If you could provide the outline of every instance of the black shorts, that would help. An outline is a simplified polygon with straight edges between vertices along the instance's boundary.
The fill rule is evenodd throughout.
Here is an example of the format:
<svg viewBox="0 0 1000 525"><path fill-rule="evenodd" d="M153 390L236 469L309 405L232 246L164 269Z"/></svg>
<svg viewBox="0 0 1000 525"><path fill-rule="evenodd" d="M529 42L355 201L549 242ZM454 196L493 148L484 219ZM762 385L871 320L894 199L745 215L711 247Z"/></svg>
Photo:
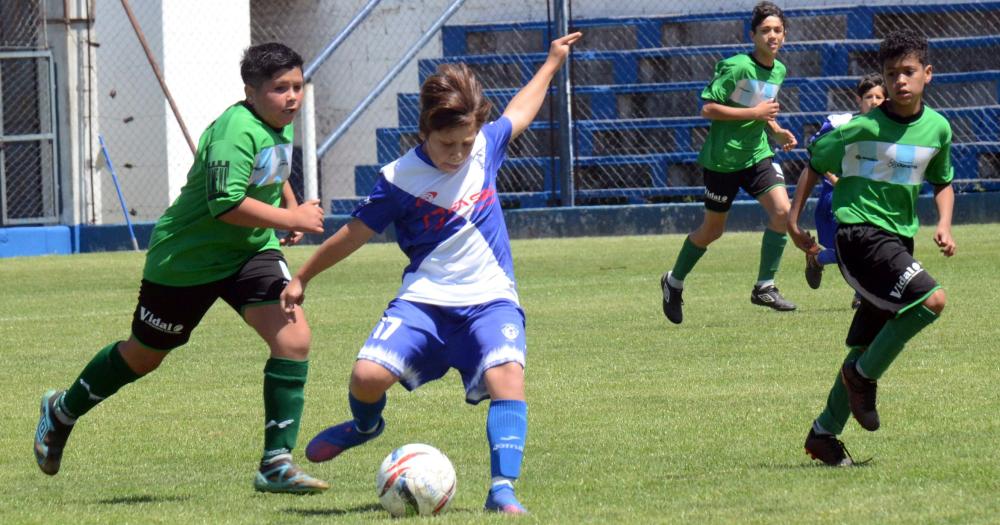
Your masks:
<svg viewBox="0 0 1000 525"><path fill-rule="evenodd" d="M241 315L246 307L263 304L277 303L284 288L291 279L283 254L275 249L257 253L233 275L224 279L200 285L182 287L162 285L142 279L138 302L132 321L132 334L140 343L150 348L167 351L187 343L194 329L214 302L220 297Z"/></svg>
<svg viewBox="0 0 1000 525"><path fill-rule="evenodd" d="M836 233L835 242L840 270L848 284L858 292L862 299L862 304L856 312L847 339L847 346L868 346L887 321L913 306L922 302L940 286L913 257L914 242L912 238L903 237L870 224L839 225Z"/></svg>
<svg viewBox="0 0 1000 525"><path fill-rule="evenodd" d="M769 157L760 161L753 166L734 172L725 173L713 171L705 168L703 174L705 188L704 201L705 208L720 213L728 212L736 195L741 188L754 198L756 198L776 186L785 186L784 178L773 165L773 158Z"/></svg>

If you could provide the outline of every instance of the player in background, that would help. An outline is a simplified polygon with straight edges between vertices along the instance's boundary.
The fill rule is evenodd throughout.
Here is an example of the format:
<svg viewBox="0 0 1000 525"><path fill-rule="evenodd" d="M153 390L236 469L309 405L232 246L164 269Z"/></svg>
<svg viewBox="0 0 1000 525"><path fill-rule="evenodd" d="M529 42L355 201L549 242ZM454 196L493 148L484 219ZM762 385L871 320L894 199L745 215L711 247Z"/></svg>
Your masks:
<svg viewBox="0 0 1000 525"><path fill-rule="evenodd" d="M351 375L348 402L353 418L322 431L307 445L306 456L312 461L326 461L383 433L386 392L397 381L409 390L443 376L451 367L459 370L465 387L465 401L473 405L490 398L486 424L492 480L485 504L485 510L518 514L527 512L515 496L513 484L519 476L527 430L524 372L526 353L525 322L515 283L509 239L496 190L496 175L506 155L507 144L530 126L544 100L548 86L581 34L573 33L552 41L546 62L510 102L499 119L485 124L491 108L477 79L466 65L442 65L421 86L420 138L423 142L383 168L371 194L352 213L353 219L322 244L286 287L281 299L291 316L303 299L306 286L319 273L341 261L391 224L395 226L398 244L409 259L397 297L391 301L356 358Z"/></svg>
<svg viewBox="0 0 1000 525"><path fill-rule="evenodd" d="M832 210L833 189L839 179L836 175L828 172L823 174L821 190L814 213L814 217L819 243L823 248L818 254L806 253L805 278L811 288L818 289L822 283L823 267L837 262L834 240L837 223ZM885 100L887 95L881 73L870 73L861 78L855 89L855 99L860 114L866 114ZM855 115L851 113L829 115L820 128L809 140L809 145L822 135L851 120ZM851 307L856 310L860 305L860 295L855 293Z"/></svg>
<svg viewBox="0 0 1000 525"><path fill-rule="evenodd" d="M832 466L852 465L854 461L838 438L851 413L864 430L875 431L881 424L876 408L877 383L911 338L938 318L946 305L945 291L913 257L914 241L919 225L915 207L923 181L931 183L939 217L933 239L945 257L953 256L957 247L950 230L955 196L951 184L953 170L950 159L952 133L948 120L922 102L923 93L932 76L927 39L907 29L889 33L880 45L878 56L889 97L882 105L821 136L809 146L810 166L800 182L788 218L788 229L795 245L807 253L818 254L819 248L812 237L796 225L799 214L820 173L832 172L840 176L833 193L833 210L839 224L834 238L840 269L845 279L863 298L847 333L846 344L849 350L829 394L824 411L814 421L805 442L805 451L812 457Z"/></svg>
<svg viewBox="0 0 1000 525"><path fill-rule="evenodd" d="M329 488L327 483L309 476L292 463L291 452L295 445L303 406L311 333L302 311L295 306L296 321L289 320L278 300L290 276L279 246L295 244L305 232L322 233L323 213L315 200L298 205L288 180L291 172L293 120L300 106L303 84L302 59L295 51L277 42L248 47L240 64L246 99L228 108L202 133L192 169L178 197L159 219L152 233L129 339L111 343L99 351L66 391L49 391L43 396L34 449L39 468L49 476L58 473L65 444L77 419L130 383L155 370L172 349L185 344L207 310L220 296L267 342L271 354L264 367L264 453L253 485L261 492L315 493ZM280 242L273 229L289 230L290 235Z"/></svg>
<svg viewBox="0 0 1000 525"><path fill-rule="evenodd" d="M779 293L774 281L787 240L786 223L789 201L783 178L772 165L773 153L768 141L767 129L786 152L798 145L795 136L775 122L780 108L776 99L787 69L776 57L785 39L786 18L780 8L770 2L759 2L751 14L751 36L755 50L725 59L716 64L713 79L700 95L704 103L701 115L711 121L709 133L698 159L703 168L705 189L705 213L701 225L686 237L672 269L661 277L663 311L668 320L676 324L682 323L682 294L685 279L711 244L722 236L733 200L741 187L762 205L768 216L768 224L763 236L757 282L752 289L751 302L781 311L794 310L795 306Z"/></svg>

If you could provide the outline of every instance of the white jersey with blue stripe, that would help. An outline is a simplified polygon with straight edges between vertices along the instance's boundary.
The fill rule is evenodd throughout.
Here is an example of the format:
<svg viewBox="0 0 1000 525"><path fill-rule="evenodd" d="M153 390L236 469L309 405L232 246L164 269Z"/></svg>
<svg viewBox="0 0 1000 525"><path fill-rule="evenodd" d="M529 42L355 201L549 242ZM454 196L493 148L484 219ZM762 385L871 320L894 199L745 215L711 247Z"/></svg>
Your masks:
<svg viewBox="0 0 1000 525"><path fill-rule="evenodd" d="M444 306L464 306L481 304L498 299L508 299L519 305L508 234L496 190L497 172L504 159L512 128L509 119L502 117L483 126L464 165L452 174L437 169L419 145L382 169L374 189L351 214L379 234L391 224L395 227L398 245L410 260L404 271L398 297L405 300Z"/></svg>

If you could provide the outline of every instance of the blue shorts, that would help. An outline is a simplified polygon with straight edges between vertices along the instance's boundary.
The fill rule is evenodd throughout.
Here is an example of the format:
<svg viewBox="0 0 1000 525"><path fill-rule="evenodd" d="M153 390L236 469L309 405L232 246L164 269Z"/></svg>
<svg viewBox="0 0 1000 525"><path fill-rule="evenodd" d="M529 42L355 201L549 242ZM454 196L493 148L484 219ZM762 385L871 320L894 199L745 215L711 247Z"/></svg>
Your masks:
<svg viewBox="0 0 1000 525"><path fill-rule="evenodd" d="M814 217L818 240L819 244L826 249L831 249L835 250L835 237L838 224L832 210L832 205L833 189L832 185L824 184L823 189L817 201Z"/></svg>
<svg viewBox="0 0 1000 525"><path fill-rule="evenodd" d="M514 361L524 367L526 358L525 319L522 309L509 300L498 300L474 306L448 307L407 301L398 298L391 301L356 358L380 364L398 377L400 382L406 389L411 390L445 375L449 368L454 368L460 372L466 393L466 402L476 404L489 397L483 378L485 370Z"/></svg>

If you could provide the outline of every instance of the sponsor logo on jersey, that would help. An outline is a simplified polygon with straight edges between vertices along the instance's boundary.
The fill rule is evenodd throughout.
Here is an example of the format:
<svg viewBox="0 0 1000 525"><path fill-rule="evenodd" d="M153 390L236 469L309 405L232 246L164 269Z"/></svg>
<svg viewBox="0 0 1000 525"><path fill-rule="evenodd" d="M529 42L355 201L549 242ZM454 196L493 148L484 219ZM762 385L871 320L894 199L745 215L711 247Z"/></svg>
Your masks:
<svg viewBox="0 0 1000 525"><path fill-rule="evenodd" d="M473 211L486 207L496 201L496 189L487 188L459 199L452 204L450 208L435 207L422 217L424 228L436 231L441 230L444 226L464 213L471 207ZM414 207L419 207L428 200L422 198L418 198ZM432 194L436 197L437 192L428 192L423 195Z"/></svg>
<svg viewBox="0 0 1000 525"><path fill-rule="evenodd" d="M855 157L856 160L862 160L872 162L877 162L880 160L877 158L862 155L858 153Z"/></svg>
<svg viewBox="0 0 1000 525"><path fill-rule="evenodd" d="M900 168L915 169L918 167L916 164L899 161L894 159L890 159L889 164L890 168Z"/></svg>
<svg viewBox="0 0 1000 525"><path fill-rule="evenodd" d="M520 333L519 328L515 324L511 323L507 323L502 326L501 331L505 338L512 341L516 339Z"/></svg>
<svg viewBox="0 0 1000 525"><path fill-rule="evenodd" d="M728 201L728 197L723 195L719 195L712 192L706 189L705 194L705 198L717 202L721 203L725 203Z"/></svg>
<svg viewBox="0 0 1000 525"><path fill-rule="evenodd" d="M157 316L151 311L144 306L140 306L140 320L151 327L162 332L173 334L180 334L184 327L182 324L175 324L164 320Z"/></svg>
<svg viewBox="0 0 1000 525"><path fill-rule="evenodd" d="M901 299L902 293L913 278L924 271L924 270L919 263L915 261L900 275L895 285L890 293L891 296L897 299Z"/></svg>

